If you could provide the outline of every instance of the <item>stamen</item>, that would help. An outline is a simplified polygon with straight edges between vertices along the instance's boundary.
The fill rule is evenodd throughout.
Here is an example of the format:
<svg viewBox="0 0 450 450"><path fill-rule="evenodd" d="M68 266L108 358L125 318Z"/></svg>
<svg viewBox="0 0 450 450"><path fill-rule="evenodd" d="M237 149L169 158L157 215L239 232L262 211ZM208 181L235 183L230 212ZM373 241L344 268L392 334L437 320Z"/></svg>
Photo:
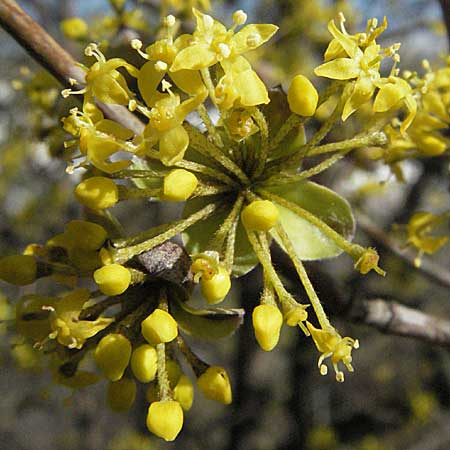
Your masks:
<svg viewBox="0 0 450 450"><path fill-rule="evenodd" d="M203 18L203 23L206 30L211 30L214 24L214 19L209 15L204 15Z"/></svg>
<svg viewBox="0 0 450 450"><path fill-rule="evenodd" d="M247 20L247 14L242 10L238 10L233 13L232 18L233 22L237 25L244 25Z"/></svg>
<svg viewBox="0 0 450 450"><path fill-rule="evenodd" d="M228 58L229 57L231 53L231 49L230 48L227 44L223 43L219 43L218 47L219 47L221 53L224 58Z"/></svg>
<svg viewBox="0 0 450 450"><path fill-rule="evenodd" d="M260 34L256 33L251 33L253 34L248 35L246 42L247 44L250 48L254 48L260 45L261 39L261 38Z"/></svg>
<svg viewBox="0 0 450 450"><path fill-rule="evenodd" d="M167 71L168 66L167 63L164 62L160 60L158 60L155 64L154 66L156 70L160 72L164 72Z"/></svg>
<svg viewBox="0 0 450 450"><path fill-rule="evenodd" d="M142 57L147 60L149 60L149 58L147 54L141 50L143 45L142 41L141 41L138 39L132 39L130 43L131 47L138 52L138 54Z"/></svg>
<svg viewBox="0 0 450 450"><path fill-rule="evenodd" d="M167 28L171 28L175 25L176 21L176 18L172 15L168 15L164 20L164 26L169 27Z"/></svg>

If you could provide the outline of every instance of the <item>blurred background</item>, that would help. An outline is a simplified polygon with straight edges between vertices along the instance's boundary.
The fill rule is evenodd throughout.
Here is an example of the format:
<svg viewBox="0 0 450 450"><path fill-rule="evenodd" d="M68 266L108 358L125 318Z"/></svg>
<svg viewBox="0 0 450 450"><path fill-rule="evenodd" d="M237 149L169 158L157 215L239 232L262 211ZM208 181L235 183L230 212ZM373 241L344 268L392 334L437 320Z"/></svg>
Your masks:
<svg viewBox="0 0 450 450"><path fill-rule="evenodd" d="M306 266L341 335L358 336L362 348L354 354L355 371L340 385L331 377L321 377L317 369L315 348L296 330L284 328L279 346L268 355L257 347L249 319L233 337L211 344L191 343L206 361L226 367L231 377L235 402L225 408L196 396L192 410L185 416L184 430L175 443L167 444L151 436L145 429L146 402L142 391L129 414L119 415L107 410L104 384L76 392L54 386L35 349L19 340L7 322L14 316L13 299L26 292L0 283L0 448L11 450L145 450L155 449L294 450L450 450L450 347L387 334L365 324L357 303L379 298L399 303L442 318L450 319L449 286L413 268L393 253L385 238L395 237L415 211L439 212L450 209L448 186L448 157L403 162L406 182L400 184L385 165L359 160L356 156L323 175L319 181L345 196L358 209L361 219L355 240L378 249L387 277L355 275L349 260L344 258ZM0 255L13 254L31 242L43 242L63 229L64 223L82 214L71 193L80 175L67 176L60 119L72 105L60 97L58 83L38 67L10 36L0 31ZM326 23L343 10L350 31L364 30L367 18L388 16L389 26L379 41L383 45L401 42L401 68L420 71L424 57L434 66L443 65L449 49L441 2L434 0L403 0L391 1L261 0L211 1L212 15L229 24L232 11L244 8L251 23L275 23L281 28L273 40L254 55L258 71L269 85L287 85L294 74L301 73L311 76L313 68L319 65L330 38ZM86 41L108 41L108 55L119 55L132 62L138 60L128 41L136 36L148 44L157 31L162 6L158 0L129 0L120 18L108 0L20 0L20 4L81 62ZM130 233L160 223L180 213L172 208L144 208L141 200L116 207L119 219ZM243 304L249 312L257 303L261 286L261 272L257 269L238 281L226 305L231 307ZM89 35L72 36L60 26L61 21L74 16L82 17L89 25ZM164 2L164 13L171 12L190 23L189 5L202 2L175 0ZM432 257L435 267L449 269L450 255L445 249ZM282 266L287 280L292 276L288 266ZM299 288L293 280L289 287L294 291ZM363 226L369 216L373 226Z"/></svg>

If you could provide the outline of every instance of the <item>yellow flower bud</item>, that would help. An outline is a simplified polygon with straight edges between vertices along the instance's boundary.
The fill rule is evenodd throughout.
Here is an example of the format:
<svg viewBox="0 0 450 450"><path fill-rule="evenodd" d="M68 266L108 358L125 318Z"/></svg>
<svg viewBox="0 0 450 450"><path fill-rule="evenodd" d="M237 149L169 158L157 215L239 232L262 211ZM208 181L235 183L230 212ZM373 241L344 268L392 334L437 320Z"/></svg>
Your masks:
<svg viewBox="0 0 450 450"><path fill-rule="evenodd" d="M255 330L255 336L261 348L266 351L271 351L277 344L279 339L281 327L283 323L283 317L277 306L268 304L264 304L256 307L253 311L252 317L254 332Z"/></svg>
<svg viewBox="0 0 450 450"><path fill-rule="evenodd" d="M109 383L107 391L107 403L110 408L114 411L119 412L125 412L129 410L133 404L135 400L137 387L135 381L129 378L123 378L117 381Z"/></svg>
<svg viewBox="0 0 450 450"><path fill-rule="evenodd" d="M164 179L163 186L163 190L164 200L171 201L184 201L188 199L196 189L198 182L197 177L192 173L183 169L175 169L168 174Z"/></svg>
<svg viewBox="0 0 450 450"><path fill-rule="evenodd" d="M314 115L317 107L318 99L318 93L314 86L309 79L302 75L298 75L293 78L288 91L287 98L291 111L299 115L308 117Z"/></svg>
<svg viewBox="0 0 450 450"><path fill-rule="evenodd" d="M193 385L189 377L183 374L180 378L178 382L173 391L174 395L174 399L179 402L182 407L184 411L189 411L193 403L194 391Z"/></svg>
<svg viewBox="0 0 450 450"><path fill-rule="evenodd" d="M132 354L131 359L131 367L134 375L137 379L143 383L147 383L154 380L156 375L157 369L157 354L155 348L147 344L143 344L135 349Z"/></svg>
<svg viewBox="0 0 450 450"><path fill-rule="evenodd" d="M224 368L217 366L211 366L198 378L197 382L200 390L204 396L210 399L221 403L227 405L232 402L232 394L230 382L227 374Z"/></svg>
<svg viewBox="0 0 450 450"><path fill-rule="evenodd" d="M93 277L101 292L106 295L113 296L122 294L129 287L131 280L131 274L129 270L123 266L118 264L110 264L97 269L94 273Z"/></svg>
<svg viewBox="0 0 450 450"><path fill-rule="evenodd" d="M161 309L155 309L153 313L148 316L141 324L141 331L143 336L150 344L155 345L161 343L166 343L171 341L177 337L178 333L178 327L174 318L167 312Z"/></svg>
<svg viewBox="0 0 450 450"><path fill-rule="evenodd" d="M257 200L245 207L241 215L242 221L244 225L248 230L257 231L268 231L277 223L279 214L278 208L270 201L266 200Z"/></svg>
<svg viewBox="0 0 450 450"><path fill-rule="evenodd" d="M162 438L167 441L174 441L181 430L183 425L183 409L177 401L168 400L170 401L161 401L153 402L149 407L146 423L149 430L157 436Z"/></svg>
<svg viewBox="0 0 450 450"><path fill-rule="evenodd" d="M78 247L84 250L98 250L103 244L107 237L107 231L101 226L91 222L80 220L73 220L68 223L66 227L66 231L63 235L69 243Z"/></svg>
<svg viewBox="0 0 450 450"><path fill-rule="evenodd" d="M96 348L94 354L94 358L97 364L107 378L111 381L117 381L121 379L125 370L129 363L132 349L131 344L125 336L115 333L107 335L101 339Z"/></svg>
<svg viewBox="0 0 450 450"><path fill-rule="evenodd" d="M211 304L215 304L221 302L225 298L229 291L231 287L231 283L230 276L224 266L219 266L217 274L216 274L209 279L202 277L200 281L201 291L206 300Z"/></svg>
<svg viewBox="0 0 450 450"><path fill-rule="evenodd" d="M72 17L66 19L61 22L60 27L62 32L67 38L75 40L80 40L86 38L88 34L88 26L86 22L82 18L78 17Z"/></svg>
<svg viewBox="0 0 450 450"><path fill-rule="evenodd" d="M112 179L104 177L92 177L83 181L76 187L74 192L77 199L80 203L92 209L99 210L109 208L115 205L119 199L118 188Z"/></svg>
<svg viewBox="0 0 450 450"><path fill-rule="evenodd" d="M21 286L31 284L36 280L37 272L37 262L33 256L23 255L12 255L0 259L0 279L12 284Z"/></svg>

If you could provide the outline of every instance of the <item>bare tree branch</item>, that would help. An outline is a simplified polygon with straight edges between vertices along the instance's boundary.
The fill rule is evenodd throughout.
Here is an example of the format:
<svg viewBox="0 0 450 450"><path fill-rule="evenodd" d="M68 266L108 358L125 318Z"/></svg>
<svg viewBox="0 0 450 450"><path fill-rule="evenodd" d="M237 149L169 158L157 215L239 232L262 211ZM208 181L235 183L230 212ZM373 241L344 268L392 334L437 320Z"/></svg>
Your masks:
<svg viewBox="0 0 450 450"><path fill-rule="evenodd" d="M403 305L396 302L392 302L377 298L377 299L364 300L357 305L355 309L359 309L358 314L353 316L353 319L375 327L384 333L420 339L420 340L450 348L450 321L433 316ZM356 314L352 312L349 314Z"/></svg>
<svg viewBox="0 0 450 450"><path fill-rule="evenodd" d="M82 86L85 81L85 72L77 63L69 53L64 49L35 21L13 0L0 0L0 24L33 58L44 67L57 79L66 87L72 87L70 83L70 79L74 79ZM138 134L142 133L144 125L129 111L124 106L99 103L99 106L107 117L123 125Z"/></svg>

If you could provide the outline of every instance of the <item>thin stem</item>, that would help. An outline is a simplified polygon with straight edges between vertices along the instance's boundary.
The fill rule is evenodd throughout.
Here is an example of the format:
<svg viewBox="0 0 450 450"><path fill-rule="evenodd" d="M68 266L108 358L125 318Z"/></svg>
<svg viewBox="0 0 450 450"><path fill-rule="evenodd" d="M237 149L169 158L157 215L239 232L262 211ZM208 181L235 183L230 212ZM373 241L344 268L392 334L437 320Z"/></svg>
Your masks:
<svg viewBox="0 0 450 450"><path fill-rule="evenodd" d="M215 145L220 148L224 146L220 135L214 125L211 119L205 106L202 103L197 109L200 116L205 126Z"/></svg>
<svg viewBox="0 0 450 450"><path fill-rule="evenodd" d="M204 155L211 157L228 170L234 175L238 177L240 181L246 185L250 182L247 176L238 165L230 159L218 148L207 139L201 132L191 125L187 124L186 129L189 135L190 143L195 150Z"/></svg>
<svg viewBox="0 0 450 450"><path fill-rule="evenodd" d="M248 238L250 243L266 273L268 279L274 288L281 301L285 300L295 302L292 298L291 294L286 290L272 265L270 254L269 250L262 245L258 240L256 233L252 231L246 229Z"/></svg>
<svg viewBox="0 0 450 450"><path fill-rule="evenodd" d="M234 222L238 221L239 217L238 217L243 204L244 196L241 194L239 194L230 212L215 234L213 238L210 242L208 248L221 252L223 245L232 226Z"/></svg>
<svg viewBox="0 0 450 450"><path fill-rule="evenodd" d="M149 198L159 198L162 192L162 188L142 188L144 189L136 188L128 188L125 186L118 186L119 196L119 201L130 200L128 199Z"/></svg>
<svg viewBox="0 0 450 450"><path fill-rule="evenodd" d="M205 68L200 70L203 80L208 91L210 97L215 106L217 107L217 100L215 94L215 89L214 85L212 81L211 75L208 68Z"/></svg>
<svg viewBox="0 0 450 450"><path fill-rule="evenodd" d="M301 261L298 257L288 236L282 226L278 223L276 230L280 238L287 253L292 261L297 272L313 307L320 325L324 329L331 326L320 301Z"/></svg>
<svg viewBox="0 0 450 450"><path fill-rule="evenodd" d="M303 171L297 174L293 175L275 175L264 181L264 186L275 185L282 185L292 183L296 183L305 180L322 172L328 169L333 165L342 159L352 149L350 149L340 153L336 154L309 169Z"/></svg>
<svg viewBox="0 0 450 450"><path fill-rule="evenodd" d="M161 343L156 345L157 357L157 372L158 384L160 392L160 400L163 401L170 400L172 397L170 388L170 384L166 367L166 359L165 344Z"/></svg>
<svg viewBox="0 0 450 450"><path fill-rule="evenodd" d="M338 247L353 257L360 256L362 247L356 244L351 243L338 233L326 223L313 214L294 203L288 201L281 197L262 189L257 192L264 198L270 200L288 209L315 226L323 233L335 242Z"/></svg>
<svg viewBox="0 0 450 450"><path fill-rule="evenodd" d="M326 144L312 148L307 154L307 156L314 156L326 153L338 151L345 151L347 152L354 149L374 145L378 146L381 145L385 145L387 142L387 137L382 131L373 132L373 133L357 136L354 137L354 138L328 144Z"/></svg>
<svg viewBox="0 0 450 450"><path fill-rule="evenodd" d="M266 171L268 175L272 175L286 169L293 167L297 167L304 157L305 158L318 143L322 141L331 130L341 114L344 104L344 100L341 96L341 98L330 116L322 125L318 131L312 136L308 143L300 147L291 155L286 157L282 157L272 161L270 170Z"/></svg>
<svg viewBox="0 0 450 450"><path fill-rule="evenodd" d="M258 177L263 171L266 163L269 151L269 132L267 122L262 112L257 108L255 108L252 113L252 115L256 122L259 128L261 140L260 145L260 149L256 156L256 166L253 175L254 178Z"/></svg>
<svg viewBox="0 0 450 450"><path fill-rule="evenodd" d="M273 139L270 143L270 151L278 147L278 146L294 128L298 126L306 120L302 117L295 114L293 112L283 124Z"/></svg>
<svg viewBox="0 0 450 450"><path fill-rule="evenodd" d="M118 249L114 247L110 249L115 263L121 264L142 253L150 250L185 230L197 222L206 218L212 214L217 208L219 204L217 203L211 203L206 206L185 219L178 222L166 231L143 242L138 244Z"/></svg>

